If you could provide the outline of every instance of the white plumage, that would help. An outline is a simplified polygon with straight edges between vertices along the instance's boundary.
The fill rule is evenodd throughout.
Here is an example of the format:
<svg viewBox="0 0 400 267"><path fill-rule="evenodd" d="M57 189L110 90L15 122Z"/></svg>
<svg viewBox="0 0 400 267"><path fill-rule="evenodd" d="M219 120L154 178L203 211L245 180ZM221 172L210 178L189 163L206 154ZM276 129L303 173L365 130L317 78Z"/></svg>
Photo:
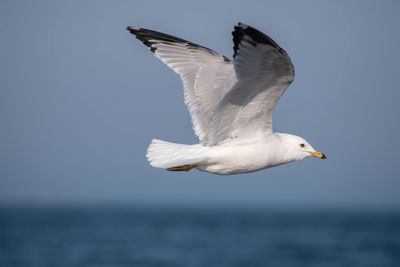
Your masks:
<svg viewBox="0 0 400 267"><path fill-rule="evenodd" d="M322 153L315 151L303 138L293 135L272 133L272 113L277 102L294 78L294 68L288 55L277 43L261 32L240 22L232 33L234 45L234 62L209 49L173 36L146 29L129 27L127 29L146 45L156 56L180 75L184 86L185 101L191 115L195 133L199 138L201 144L191 145L176 144L154 139L148 149L147 158L152 166L175 171L186 171L193 168L217 174L230 174L250 172L313 156L327 158Z"/></svg>

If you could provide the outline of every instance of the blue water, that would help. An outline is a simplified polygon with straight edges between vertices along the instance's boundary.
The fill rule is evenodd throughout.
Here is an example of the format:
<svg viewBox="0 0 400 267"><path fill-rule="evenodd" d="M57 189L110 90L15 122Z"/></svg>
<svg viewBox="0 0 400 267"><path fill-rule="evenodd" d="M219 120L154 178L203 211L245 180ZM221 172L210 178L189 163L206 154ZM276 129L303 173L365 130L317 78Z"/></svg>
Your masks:
<svg viewBox="0 0 400 267"><path fill-rule="evenodd" d="M114 207L104 208L4 208L0 209L0 266L202 266L364 266L400 266L400 214L387 213L294 211L201 209L141 208Z"/></svg>

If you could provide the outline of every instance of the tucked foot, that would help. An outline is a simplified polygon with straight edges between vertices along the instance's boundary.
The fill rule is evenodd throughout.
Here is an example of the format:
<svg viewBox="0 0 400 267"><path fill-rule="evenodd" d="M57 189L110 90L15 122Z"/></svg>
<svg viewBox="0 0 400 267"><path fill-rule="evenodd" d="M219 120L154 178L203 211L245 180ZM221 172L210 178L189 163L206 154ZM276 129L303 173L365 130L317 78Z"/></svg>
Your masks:
<svg viewBox="0 0 400 267"><path fill-rule="evenodd" d="M197 166L193 165L187 164L189 165L174 166L176 167L167 168L168 171L188 171L196 167Z"/></svg>

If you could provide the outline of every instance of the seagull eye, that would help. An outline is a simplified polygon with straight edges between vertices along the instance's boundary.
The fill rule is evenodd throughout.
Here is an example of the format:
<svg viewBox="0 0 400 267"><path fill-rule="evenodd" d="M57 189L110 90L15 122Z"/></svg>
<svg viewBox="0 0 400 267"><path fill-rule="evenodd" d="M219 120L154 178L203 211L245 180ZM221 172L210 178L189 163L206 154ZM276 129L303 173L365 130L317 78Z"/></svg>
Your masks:
<svg viewBox="0 0 400 267"><path fill-rule="evenodd" d="M305 146L305 144L301 143L300 146L302 148L306 147Z"/></svg>

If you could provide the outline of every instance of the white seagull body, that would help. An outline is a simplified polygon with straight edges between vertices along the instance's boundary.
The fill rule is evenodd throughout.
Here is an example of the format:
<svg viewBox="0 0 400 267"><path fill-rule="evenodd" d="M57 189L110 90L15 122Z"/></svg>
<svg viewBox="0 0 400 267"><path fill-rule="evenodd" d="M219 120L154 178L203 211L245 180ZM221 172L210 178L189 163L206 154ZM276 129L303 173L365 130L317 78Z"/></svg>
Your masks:
<svg viewBox="0 0 400 267"><path fill-rule="evenodd" d="M176 37L154 31L141 28L128 27L127 29L146 45L156 56L180 75L184 86L185 101L191 115L195 132L201 143L193 145L177 144L154 139L148 148L147 157L152 166L174 171L187 171L193 168L203 171L219 174L234 174L252 172L290 162L303 159L308 156L315 156L326 160L326 155L316 151L302 138L291 134L274 133L272 129L272 113L278 100L294 79L294 68L288 55L281 47L268 36L249 26L239 23L232 32L234 45L233 62L211 50Z"/></svg>

